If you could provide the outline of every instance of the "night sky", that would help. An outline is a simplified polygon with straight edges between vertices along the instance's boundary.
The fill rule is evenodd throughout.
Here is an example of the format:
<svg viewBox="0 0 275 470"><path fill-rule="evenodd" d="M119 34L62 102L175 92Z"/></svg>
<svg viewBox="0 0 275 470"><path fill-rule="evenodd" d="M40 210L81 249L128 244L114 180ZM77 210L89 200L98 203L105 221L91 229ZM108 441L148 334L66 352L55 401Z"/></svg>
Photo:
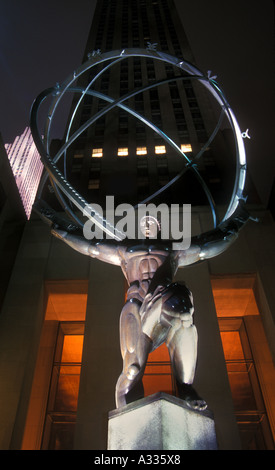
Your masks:
<svg viewBox="0 0 275 470"><path fill-rule="evenodd" d="M236 116L242 131L249 129L250 139L245 141L249 171L263 203L267 203L275 172L275 156L273 138L275 132L274 105L274 4L272 0L174 0L180 11L180 15L192 48L197 66L203 71L212 70L223 90ZM0 19L1 99L0 132L5 143L13 141L29 124L29 115L32 102L41 91L66 79L69 74L81 64L94 10L94 0L46 0L42 2L35 0L0 0L1 12Z"/></svg>

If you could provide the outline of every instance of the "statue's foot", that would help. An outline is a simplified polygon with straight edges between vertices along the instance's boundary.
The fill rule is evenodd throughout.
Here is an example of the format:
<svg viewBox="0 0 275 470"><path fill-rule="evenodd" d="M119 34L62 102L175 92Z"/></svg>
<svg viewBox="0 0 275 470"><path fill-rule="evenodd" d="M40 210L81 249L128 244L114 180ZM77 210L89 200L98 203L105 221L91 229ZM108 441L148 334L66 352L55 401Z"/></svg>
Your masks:
<svg viewBox="0 0 275 470"><path fill-rule="evenodd" d="M116 408L120 408L126 405L127 403L126 399L126 395L124 394L118 394L117 392L116 397Z"/></svg>
<svg viewBox="0 0 275 470"><path fill-rule="evenodd" d="M207 407L207 403L200 397L192 386L191 384L187 384L183 383L184 384L178 384L178 387L179 397L184 400L189 407L196 410L201 411L206 409Z"/></svg>

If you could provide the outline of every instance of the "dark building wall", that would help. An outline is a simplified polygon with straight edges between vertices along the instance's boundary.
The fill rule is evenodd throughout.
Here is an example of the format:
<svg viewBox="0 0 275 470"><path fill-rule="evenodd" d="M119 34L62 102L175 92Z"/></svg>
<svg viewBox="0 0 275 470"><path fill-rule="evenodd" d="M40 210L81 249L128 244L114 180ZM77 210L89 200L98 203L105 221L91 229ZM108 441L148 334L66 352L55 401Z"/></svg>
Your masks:
<svg viewBox="0 0 275 470"><path fill-rule="evenodd" d="M13 267L16 255L26 220L26 217L23 206L9 162L1 136L0 137L0 261L0 312Z"/></svg>

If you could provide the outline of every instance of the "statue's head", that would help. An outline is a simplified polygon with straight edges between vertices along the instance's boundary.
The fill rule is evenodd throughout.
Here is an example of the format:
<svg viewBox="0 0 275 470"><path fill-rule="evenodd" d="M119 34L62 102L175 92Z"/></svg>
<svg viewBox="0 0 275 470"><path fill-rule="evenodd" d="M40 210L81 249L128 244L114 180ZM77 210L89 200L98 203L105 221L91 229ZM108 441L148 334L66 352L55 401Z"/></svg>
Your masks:
<svg viewBox="0 0 275 470"><path fill-rule="evenodd" d="M152 216L148 215L145 216L140 219L140 229L142 234L147 238L157 238L159 234L161 229L160 224L156 218Z"/></svg>

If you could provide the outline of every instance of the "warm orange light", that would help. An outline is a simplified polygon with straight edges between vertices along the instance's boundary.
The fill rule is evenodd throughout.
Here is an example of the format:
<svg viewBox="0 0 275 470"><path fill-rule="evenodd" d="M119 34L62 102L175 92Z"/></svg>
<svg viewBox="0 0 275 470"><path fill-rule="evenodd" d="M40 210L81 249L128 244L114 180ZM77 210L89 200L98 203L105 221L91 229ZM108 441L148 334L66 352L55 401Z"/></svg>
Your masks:
<svg viewBox="0 0 275 470"><path fill-rule="evenodd" d="M80 376L80 366L61 366L59 372L59 378L55 397L54 406L54 410L60 412L72 412L77 410L78 394L79 390Z"/></svg>
<svg viewBox="0 0 275 470"><path fill-rule="evenodd" d="M169 394L173 395L172 386L172 382L171 369L167 366L165 369L163 366L162 370L157 372L155 371L150 374L145 373L143 377L144 396L149 396L160 391Z"/></svg>
<svg viewBox="0 0 275 470"><path fill-rule="evenodd" d="M169 362L170 360L169 351L165 343L164 343L148 355L148 362Z"/></svg>
<svg viewBox="0 0 275 470"><path fill-rule="evenodd" d="M216 310L218 317L241 317L247 315L258 315L259 313L253 289L255 280L253 276L246 276L218 277L211 280Z"/></svg>
<svg viewBox="0 0 275 470"><path fill-rule="evenodd" d="M170 360L169 352L166 344L163 344L151 353L149 355L143 378L144 395L147 396L162 391L169 394L173 394L172 381L172 376Z"/></svg>
<svg viewBox="0 0 275 470"><path fill-rule="evenodd" d="M237 288L227 289L221 288L215 289L214 287L213 293L215 304L216 309L218 317L241 317L244 315L258 315L258 310L254 294L252 289L242 288Z"/></svg>
<svg viewBox="0 0 275 470"><path fill-rule="evenodd" d="M83 342L84 336L82 335L65 335L64 338L62 354L61 361L63 363L81 363L82 355Z"/></svg>
<svg viewBox="0 0 275 470"><path fill-rule="evenodd" d="M239 331L220 331L225 358L227 361L240 360L244 360L244 355L242 345L241 343Z"/></svg>
<svg viewBox="0 0 275 470"><path fill-rule="evenodd" d="M56 293L54 292L49 294L46 315L46 320L71 321L79 320L80 321L84 321L86 316L87 294L85 293Z"/></svg>

